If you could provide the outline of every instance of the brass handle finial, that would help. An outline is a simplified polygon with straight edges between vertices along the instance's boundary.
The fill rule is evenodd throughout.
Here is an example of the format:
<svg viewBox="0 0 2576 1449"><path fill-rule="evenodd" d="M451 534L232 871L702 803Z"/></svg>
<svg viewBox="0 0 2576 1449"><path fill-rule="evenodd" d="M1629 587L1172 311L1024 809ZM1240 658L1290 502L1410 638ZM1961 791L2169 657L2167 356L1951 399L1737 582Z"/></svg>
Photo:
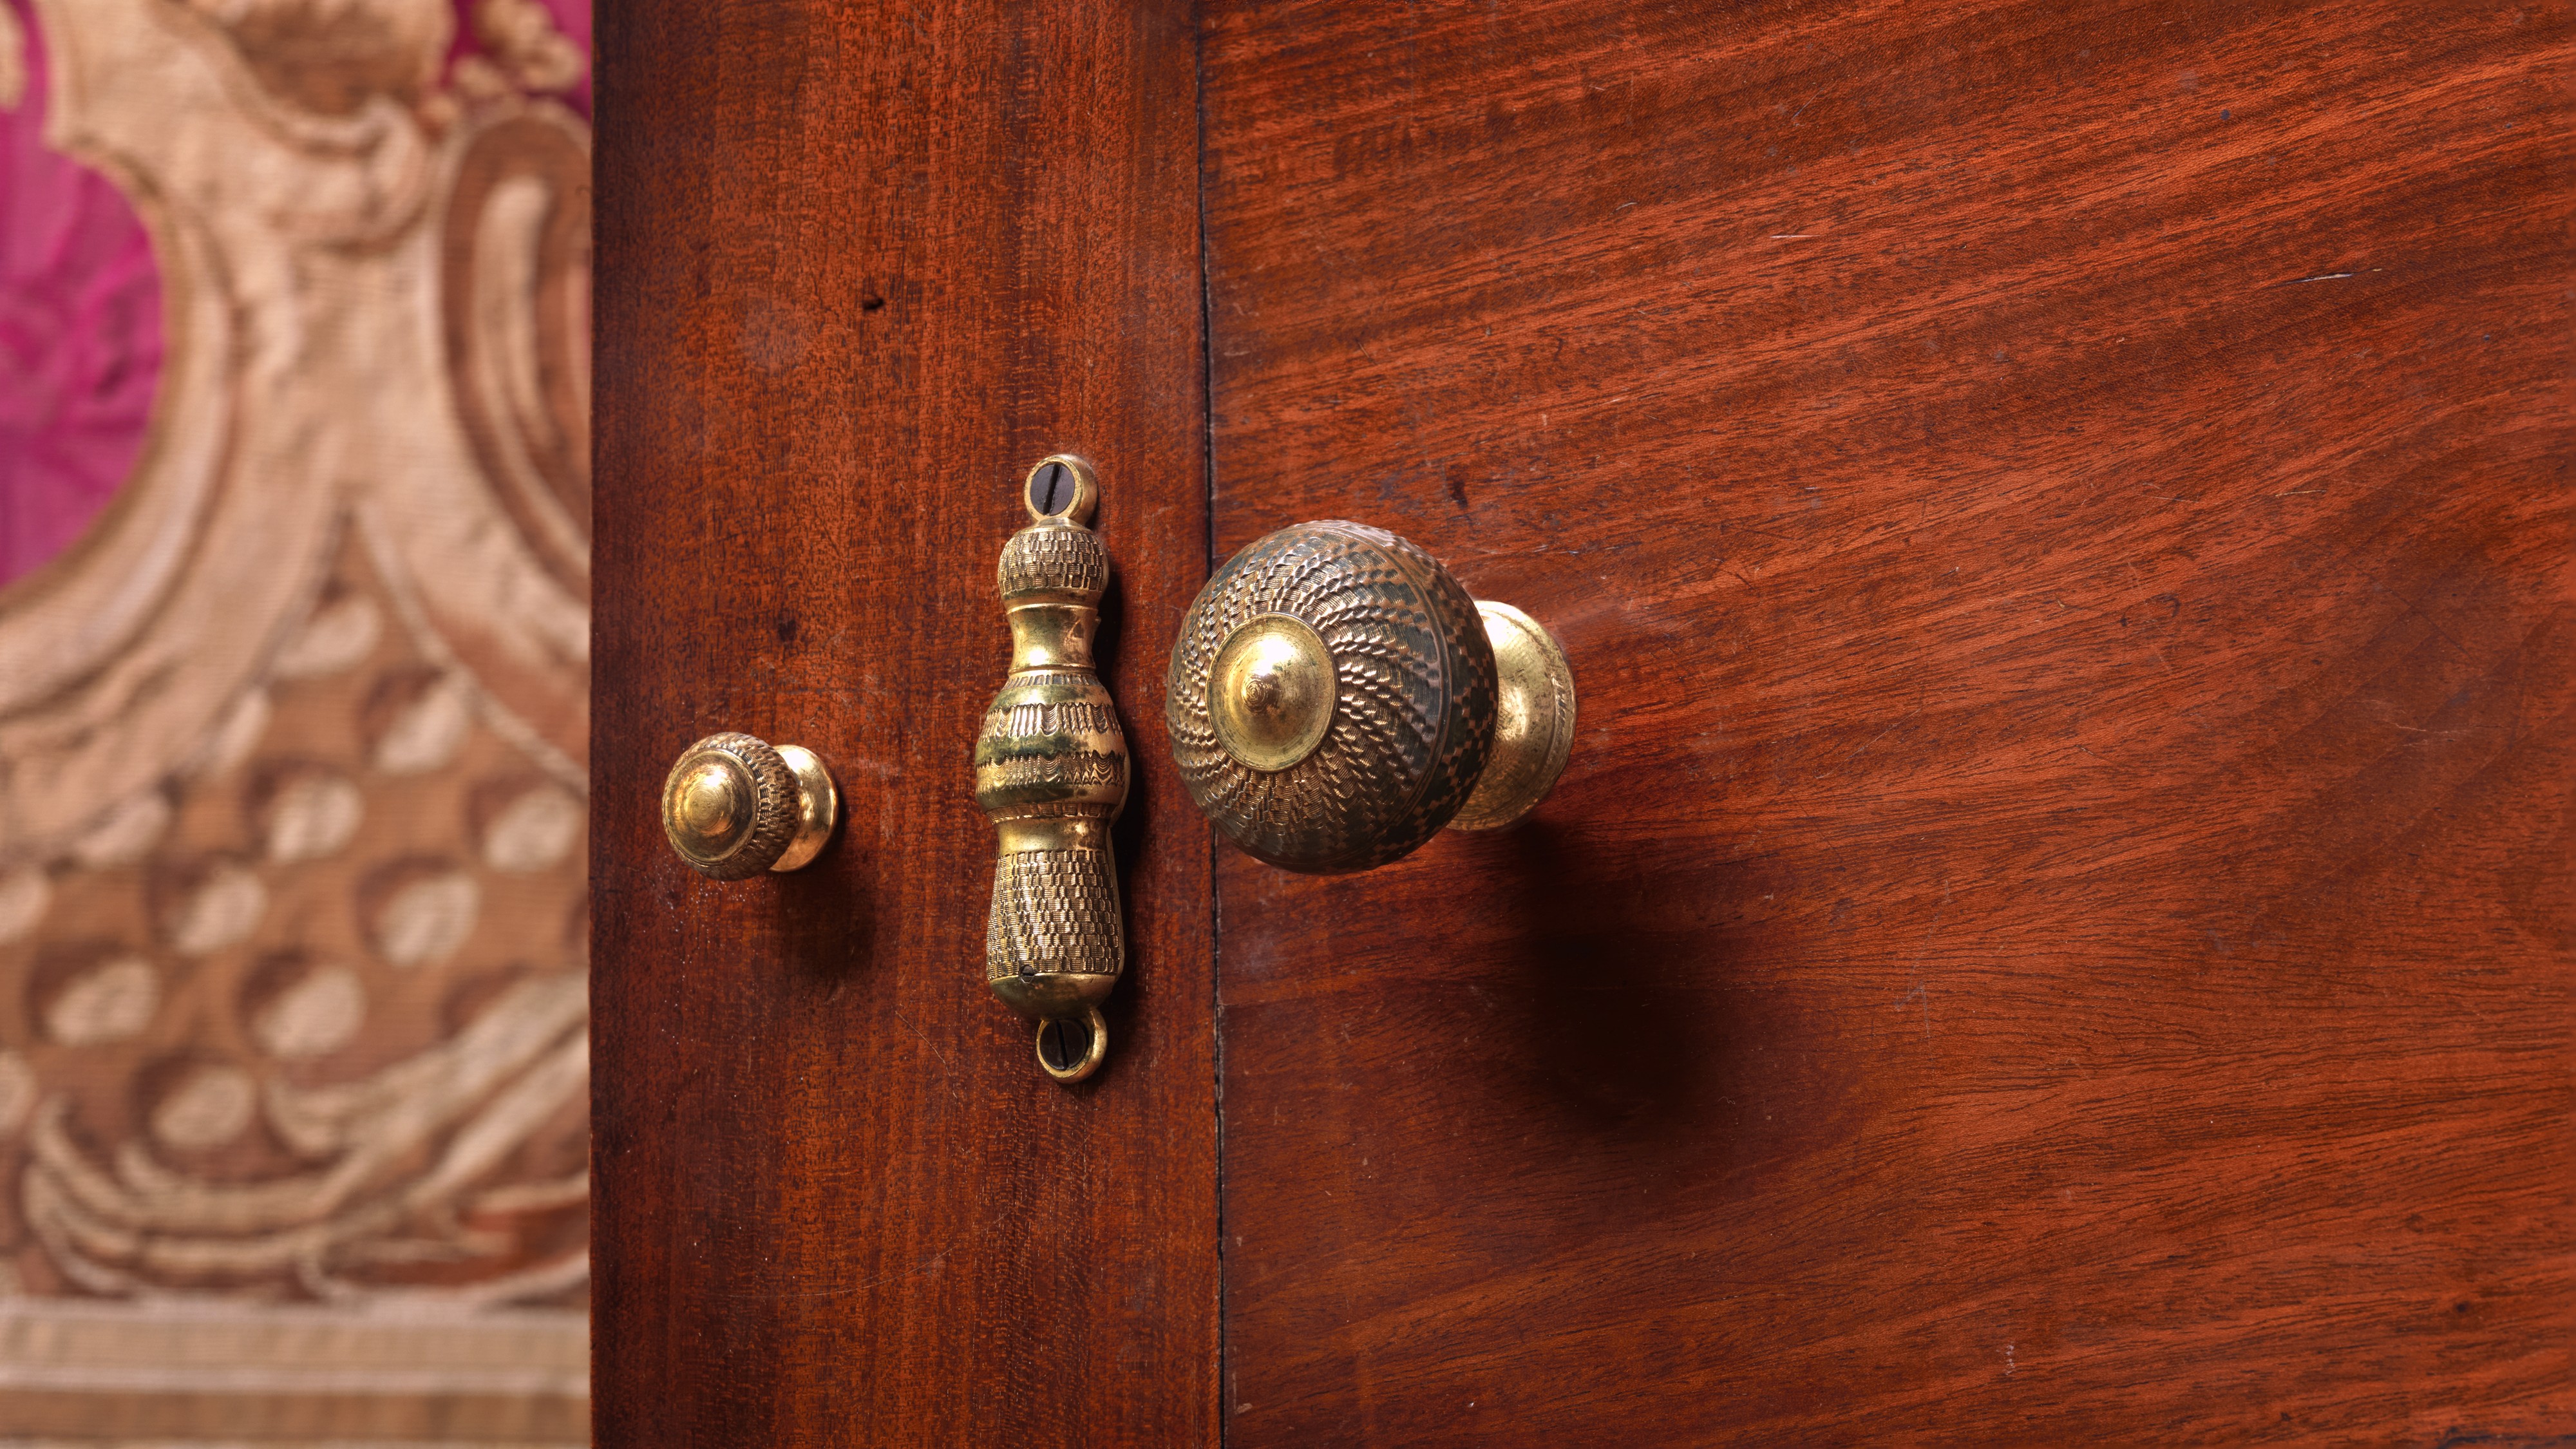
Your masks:
<svg viewBox="0 0 2576 1449"><path fill-rule="evenodd" d="M987 985L1004 1004L1036 1022L1040 1065L1059 1082L1078 1082L1096 1070L1106 1054L1106 1031L1099 1010L1123 970L1123 941L1110 828L1123 806L1129 779L1128 750L1110 696L1098 676L1091 651L1110 570L1106 548L1087 525L1099 493L1090 463L1070 455L1054 455L1033 466L1024 483L1024 501L1032 522L1007 540L996 577L1014 643L1008 677L986 713L974 752L975 799L997 826L998 854L987 941Z"/></svg>
<svg viewBox="0 0 2576 1449"><path fill-rule="evenodd" d="M662 798L662 819L669 841L685 863L715 880L739 880L767 871L792 871L810 862L828 840L838 817L838 791L828 771L811 751L792 745L775 747L749 734L726 731L690 744L668 774Z"/></svg>
<svg viewBox="0 0 2576 1449"><path fill-rule="evenodd" d="M1516 823L1545 797L1567 764L1576 700L1566 654L1544 627L1511 605L1474 600L1437 559L1391 532L1336 519L1291 526L1250 544L1212 577L1192 605L1171 658L1165 703L1174 757L1194 798L1219 829L1254 857L1291 870L1330 874L1367 869L1403 857L1443 827L1486 830Z"/></svg>

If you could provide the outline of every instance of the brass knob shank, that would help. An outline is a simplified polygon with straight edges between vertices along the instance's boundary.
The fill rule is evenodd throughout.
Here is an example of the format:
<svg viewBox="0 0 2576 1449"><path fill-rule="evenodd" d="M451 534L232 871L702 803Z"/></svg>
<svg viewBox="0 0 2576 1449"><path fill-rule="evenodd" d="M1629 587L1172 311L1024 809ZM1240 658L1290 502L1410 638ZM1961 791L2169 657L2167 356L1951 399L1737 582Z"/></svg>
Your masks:
<svg viewBox="0 0 2576 1449"><path fill-rule="evenodd" d="M1521 609L1494 600L1478 600L1476 605L1495 658L1497 681L1494 743L1474 789L1448 827L1461 830L1498 830L1520 822L1548 795L1570 759L1576 716L1575 687L1566 653L1551 633Z"/></svg>

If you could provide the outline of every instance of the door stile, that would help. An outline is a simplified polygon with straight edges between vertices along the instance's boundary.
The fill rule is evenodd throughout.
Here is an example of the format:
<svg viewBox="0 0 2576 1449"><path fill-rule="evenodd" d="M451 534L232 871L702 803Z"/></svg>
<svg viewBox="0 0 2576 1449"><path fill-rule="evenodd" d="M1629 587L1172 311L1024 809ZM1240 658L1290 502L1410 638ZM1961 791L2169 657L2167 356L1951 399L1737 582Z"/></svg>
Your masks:
<svg viewBox="0 0 2576 1449"><path fill-rule="evenodd" d="M1198 1444L1216 1439L1216 1190L1209 845L1202 820L1166 770L1138 769L1115 836L1127 934L1126 976L1106 1010L1115 1049L1095 1079L1060 1088L1034 1062L1028 1026L995 1005L981 981L995 834L974 804L968 752L1010 646L993 578L1029 463L1057 450L1091 458L1103 484L1096 527L1114 562L1099 655L1135 760L1165 755L1160 694L1165 648L1203 574L1207 492L1195 37L1188 6L1066 2L975 13L796 0L774 6L610 6L600 14L593 802L594 1424L598 1444ZM664 773L689 741L728 729L812 748L843 795L840 832L803 870L722 883L693 874L666 844L655 808Z"/></svg>

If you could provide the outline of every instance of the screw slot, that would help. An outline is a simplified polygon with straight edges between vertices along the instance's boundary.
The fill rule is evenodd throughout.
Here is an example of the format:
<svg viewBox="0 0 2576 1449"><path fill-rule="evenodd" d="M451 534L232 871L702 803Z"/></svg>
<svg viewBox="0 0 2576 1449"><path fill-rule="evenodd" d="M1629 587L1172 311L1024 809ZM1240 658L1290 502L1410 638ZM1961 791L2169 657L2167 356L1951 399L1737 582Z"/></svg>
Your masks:
<svg viewBox="0 0 2576 1449"><path fill-rule="evenodd" d="M1105 1058L1107 1032L1102 1017L1095 1006L1079 1017L1047 1018L1039 1022L1036 1033L1036 1052L1042 1068L1058 1082L1070 1084L1091 1076Z"/></svg>
<svg viewBox="0 0 2576 1449"><path fill-rule="evenodd" d="M1031 468L1024 482L1023 503L1033 521L1060 520L1087 527L1098 497L1097 479L1086 461L1072 454L1055 454L1042 459Z"/></svg>
<svg viewBox="0 0 2576 1449"><path fill-rule="evenodd" d="M1041 464L1030 480L1030 510L1040 516L1053 516L1059 512L1059 498L1069 502L1072 483L1070 471L1062 462L1051 460Z"/></svg>

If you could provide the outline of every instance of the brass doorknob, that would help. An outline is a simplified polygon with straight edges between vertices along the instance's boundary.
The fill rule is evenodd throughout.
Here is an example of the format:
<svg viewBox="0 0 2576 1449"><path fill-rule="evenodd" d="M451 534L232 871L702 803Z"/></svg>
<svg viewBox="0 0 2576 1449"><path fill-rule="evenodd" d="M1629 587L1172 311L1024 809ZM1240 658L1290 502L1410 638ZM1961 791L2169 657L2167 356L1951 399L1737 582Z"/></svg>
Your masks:
<svg viewBox="0 0 2576 1449"><path fill-rule="evenodd" d="M794 745L774 746L746 733L729 732L709 736L687 747L666 778L661 817L670 842L683 861L701 873L717 880L739 880L767 871L793 871L812 861L829 839L838 817L838 791L828 771L811 751Z"/></svg>
<svg viewBox="0 0 2576 1449"><path fill-rule="evenodd" d="M1401 858L1442 828L1494 829L1522 819L1551 790L1570 754L1576 701L1566 654L1544 627L1511 605L1474 600L1436 558L1384 529L1336 520L1297 524L1248 545L1212 577L1191 606L1169 665L1165 709L1176 763L1195 800L1223 833L1263 862L1303 872L1336 873L1367 869Z"/></svg>

